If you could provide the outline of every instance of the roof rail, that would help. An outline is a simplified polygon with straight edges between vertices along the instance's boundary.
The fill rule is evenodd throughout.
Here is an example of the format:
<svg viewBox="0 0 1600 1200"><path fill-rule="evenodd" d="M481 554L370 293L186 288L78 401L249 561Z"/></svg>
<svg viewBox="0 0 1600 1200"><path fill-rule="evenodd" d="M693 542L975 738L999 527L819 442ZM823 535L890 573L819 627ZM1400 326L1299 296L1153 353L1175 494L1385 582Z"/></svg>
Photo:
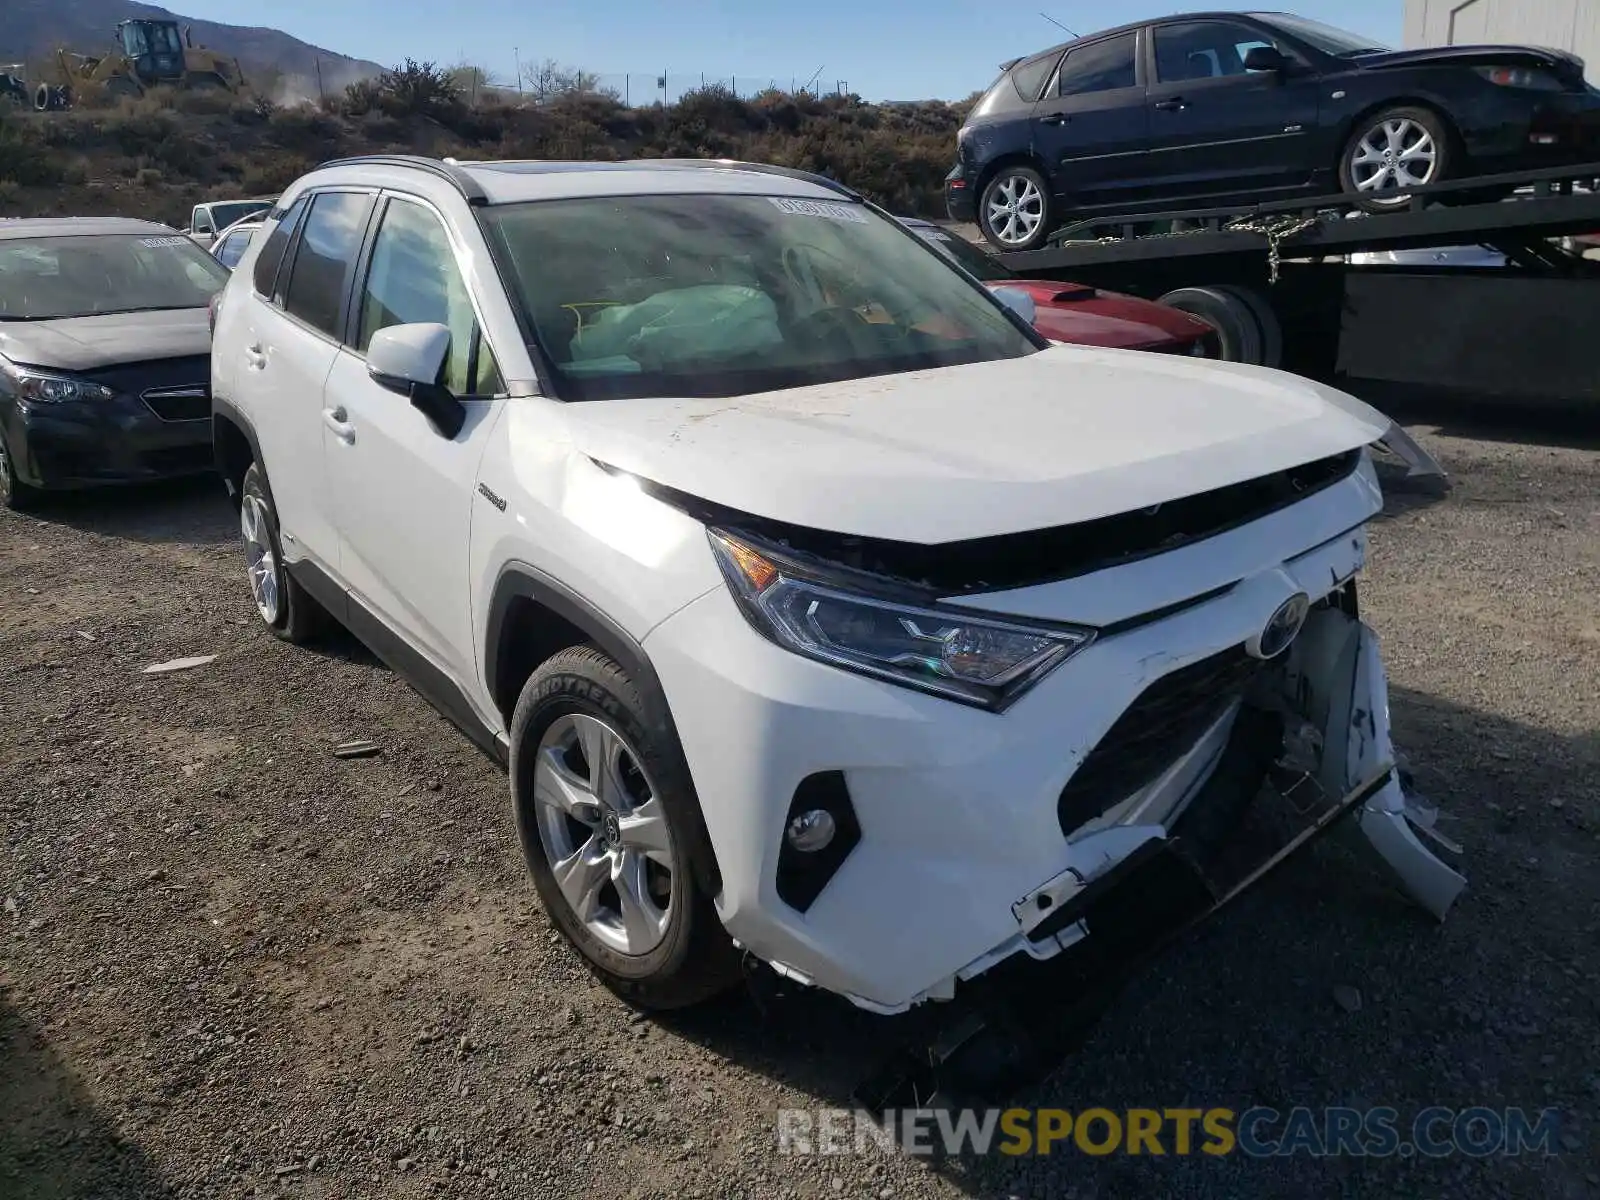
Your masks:
<svg viewBox="0 0 1600 1200"><path fill-rule="evenodd" d="M487 204L487 195L477 180L453 162L418 155L376 154L331 160L320 164L317 170L358 165L371 165L404 167L428 172L451 183L470 205Z"/></svg>
<svg viewBox="0 0 1600 1200"><path fill-rule="evenodd" d="M640 165L646 165L651 161L681 166L709 168L731 168L776 175L812 183L854 200L865 199L860 193L836 180L815 173L787 167L729 159L679 158L665 158L652 160L640 160Z"/></svg>

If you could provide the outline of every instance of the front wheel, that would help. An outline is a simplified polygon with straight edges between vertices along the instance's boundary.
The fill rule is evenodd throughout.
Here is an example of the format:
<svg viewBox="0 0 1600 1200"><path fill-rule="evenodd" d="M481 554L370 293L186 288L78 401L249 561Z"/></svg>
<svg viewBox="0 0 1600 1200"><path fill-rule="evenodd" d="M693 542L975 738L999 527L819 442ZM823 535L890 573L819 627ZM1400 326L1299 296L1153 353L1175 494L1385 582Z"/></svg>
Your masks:
<svg viewBox="0 0 1600 1200"><path fill-rule="evenodd" d="M1407 106L1386 109L1360 122L1341 155L1339 170L1341 190L1354 198L1359 207L1372 214L1403 210L1411 199L1401 190L1443 182L1453 164L1451 132L1440 117L1428 109Z"/></svg>
<svg viewBox="0 0 1600 1200"><path fill-rule="evenodd" d="M979 207L979 225L986 239L1001 251L1027 251L1042 246L1053 229L1049 187L1041 173L1029 166L1010 165L1001 168L983 189Z"/></svg>
<svg viewBox="0 0 1600 1200"><path fill-rule="evenodd" d="M25 511L32 507L38 498L38 492L20 481L16 473L16 466L3 435L0 435L0 508L16 511Z"/></svg>
<svg viewBox="0 0 1600 1200"><path fill-rule="evenodd" d="M510 775L518 831L532 878L549 916L604 984L623 998L646 1009L681 1008L713 996L737 977L737 954L692 869L690 846L704 842L703 821L686 772L660 724L649 720L637 689L619 665L591 647L578 647L557 653L534 672L522 690L512 721Z"/></svg>

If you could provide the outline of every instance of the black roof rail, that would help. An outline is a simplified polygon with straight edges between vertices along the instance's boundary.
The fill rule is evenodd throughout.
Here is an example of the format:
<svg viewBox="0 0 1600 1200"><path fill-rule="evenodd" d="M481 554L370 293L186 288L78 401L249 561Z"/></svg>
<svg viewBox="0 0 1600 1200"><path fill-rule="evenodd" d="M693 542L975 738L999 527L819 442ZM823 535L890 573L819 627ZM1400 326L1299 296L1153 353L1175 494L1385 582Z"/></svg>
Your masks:
<svg viewBox="0 0 1600 1200"><path fill-rule="evenodd" d="M404 167L428 172L451 183L469 204L480 205L487 203L487 195L477 180L453 162L418 155L376 154L331 160L318 165L317 170L350 166L367 165Z"/></svg>
<svg viewBox="0 0 1600 1200"><path fill-rule="evenodd" d="M639 166L646 167L652 162L670 165L709 168L738 169L781 176L812 183L857 201L865 199L860 193L836 180L815 173L787 167L729 159L681 158L664 158L649 160L637 160Z"/></svg>

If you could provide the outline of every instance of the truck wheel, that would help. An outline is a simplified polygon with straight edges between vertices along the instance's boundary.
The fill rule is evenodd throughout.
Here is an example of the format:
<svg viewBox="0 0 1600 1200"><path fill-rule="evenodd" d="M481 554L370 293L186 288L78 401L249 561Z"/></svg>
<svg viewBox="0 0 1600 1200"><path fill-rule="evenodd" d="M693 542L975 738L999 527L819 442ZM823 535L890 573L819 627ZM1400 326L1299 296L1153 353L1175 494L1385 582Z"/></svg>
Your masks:
<svg viewBox="0 0 1600 1200"><path fill-rule="evenodd" d="M34 107L36 111L43 112L49 111L51 107L51 90L47 84L39 84L34 95Z"/></svg>
<svg viewBox="0 0 1600 1200"><path fill-rule="evenodd" d="M703 819L676 747L666 744L660 721L651 721L636 686L617 663L586 645L559 652L534 671L523 688L512 718L510 774L516 824L530 873L550 918L604 984L630 1003L649 1009L682 1008L709 998L738 978L738 955L694 872L689 847L705 838Z"/></svg>
<svg viewBox="0 0 1600 1200"><path fill-rule="evenodd" d="M1020 164L1011 164L1000 168L985 186L980 201L978 215L979 225L986 239L1000 250L1010 252L1032 250L1044 244L1053 229L1050 190L1043 176L1034 168Z"/></svg>
<svg viewBox="0 0 1600 1200"><path fill-rule="evenodd" d="M1270 302L1255 289L1234 285L1219 285L1216 290L1235 297L1251 313L1261 338L1260 364L1272 368L1280 368L1283 358L1283 333L1282 326Z"/></svg>
<svg viewBox="0 0 1600 1200"><path fill-rule="evenodd" d="M252 463L245 473L240 489L240 527L245 550L252 598L263 623L274 636L298 646L311 641L327 627L328 613L300 585L288 571L282 553L277 514L263 473L258 463Z"/></svg>
<svg viewBox="0 0 1600 1200"><path fill-rule="evenodd" d="M1263 358L1263 337L1253 312L1243 300L1221 287L1186 287L1170 292L1159 298L1159 302L1188 313L1208 323L1217 331L1221 358L1227 361L1260 364Z"/></svg>
<svg viewBox="0 0 1600 1200"><path fill-rule="evenodd" d="M1440 183L1446 178L1451 164L1453 134L1441 117L1427 109L1411 106L1387 108L1360 122L1342 152L1339 165L1340 190L1354 198L1361 209L1372 214L1406 209L1411 198L1397 189Z"/></svg>

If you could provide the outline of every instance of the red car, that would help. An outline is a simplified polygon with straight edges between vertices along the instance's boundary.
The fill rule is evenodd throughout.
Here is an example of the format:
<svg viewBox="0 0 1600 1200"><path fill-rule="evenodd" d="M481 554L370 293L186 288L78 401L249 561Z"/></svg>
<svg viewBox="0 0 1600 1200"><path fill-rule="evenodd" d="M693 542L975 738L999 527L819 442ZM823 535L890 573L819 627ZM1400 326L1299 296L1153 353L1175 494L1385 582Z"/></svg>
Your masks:
<svg viewBox="0 0 1600 1200"><path fill-rule="evenodd" d="M1185 354L1197 357L1219 357L1218 340L1211 326L1185 312L1158 303L1069 282L1017 278L982 248L930 222L904 217L901 222L991 288L1005 287L1027 292L1035 302L1034 328L1052 341L1114 348Z"/></svg>

